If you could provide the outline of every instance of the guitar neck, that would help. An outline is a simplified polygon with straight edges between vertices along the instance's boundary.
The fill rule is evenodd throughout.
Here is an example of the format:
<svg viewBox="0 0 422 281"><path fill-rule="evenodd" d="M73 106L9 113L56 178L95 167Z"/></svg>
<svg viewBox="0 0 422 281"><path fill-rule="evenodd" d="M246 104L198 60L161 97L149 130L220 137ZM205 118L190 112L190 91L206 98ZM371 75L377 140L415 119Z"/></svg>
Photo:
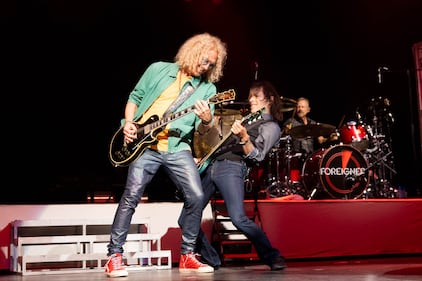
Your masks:
<svg viewBox="0 0 422 281"><path fill-rule="evenodd" d="M183 110L172 114L166 117L164 117L157 121L150 124L147 124L144 128L145 131L152 131L157 128L160 128L177 119L193 111L195 107L193 106L190 107Z"/></svg>
<svg viewBox="0 0 422 281"><path fill-rule="evenodd" d="M193 111L195 107L194 105L191 106L178 112L170 114L170 115L162 118L154 122L150 123L146 125L142 128L141 129L148 133L158 128L164 127L166 125L172 121L177 119ZM233 89L220 93L218 93L206 101L210 104L217 104L221 103L225 101L230 101L235 99L235 93ZM139 132L141 130L138 130L138 134Z"/></svg>

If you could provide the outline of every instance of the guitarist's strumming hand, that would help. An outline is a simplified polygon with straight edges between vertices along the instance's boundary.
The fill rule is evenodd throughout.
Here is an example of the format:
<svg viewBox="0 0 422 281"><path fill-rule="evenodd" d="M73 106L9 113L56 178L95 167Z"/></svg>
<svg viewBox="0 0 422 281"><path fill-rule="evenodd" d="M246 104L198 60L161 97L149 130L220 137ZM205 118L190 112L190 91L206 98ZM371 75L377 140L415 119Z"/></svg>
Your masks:
<svg viewBox="0 0 422 281"><path fill-rule="evenodd" d="M134 122L130 121L126 119L123 129L124 137L124 142L127 144L133 142L137 137L137 128Z"/></svg>
<svg viewBox="0 0 422 281"><path fill-rule="evenodd" d="M235 120L235 121L232 125L231 131L233 134L238 136L240 140L239 144L241 144L243 148L244 154L246 155L253 150L254 146L253 145L250 141L250 138L246 129L243 124L241 120Z"/></svg>

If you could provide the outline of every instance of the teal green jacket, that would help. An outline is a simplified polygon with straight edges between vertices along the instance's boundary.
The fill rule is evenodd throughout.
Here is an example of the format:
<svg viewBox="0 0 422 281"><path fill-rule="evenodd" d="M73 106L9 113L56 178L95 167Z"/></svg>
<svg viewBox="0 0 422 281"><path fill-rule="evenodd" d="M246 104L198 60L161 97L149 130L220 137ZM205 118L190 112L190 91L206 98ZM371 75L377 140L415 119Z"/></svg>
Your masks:
<svg viewBox="0 0 422 281"><path fill-rule="evenodd" d="M138 107L134 117L134 121L139 120L143 114L165 89L176 80L179 67L176 63L163 62L159 61L151 64L146 70L128 97L128 101L137 105ZM193 134L202 120L192 111L186 114L182 117L175 119L169 123L170 127L168 142L168 152L175 152L183 150L191 150ZM216 86L212 83L204 81L200 84L200 77L194 77L183 85L181 91L183 91L189 84L196 88L195 92L173 112L179 112L185 109L193 107L197 100L207 100L216 94ZM215 106L210 103L211 112L213 116ZM124 120L123 118L122 125Z"/></svg>

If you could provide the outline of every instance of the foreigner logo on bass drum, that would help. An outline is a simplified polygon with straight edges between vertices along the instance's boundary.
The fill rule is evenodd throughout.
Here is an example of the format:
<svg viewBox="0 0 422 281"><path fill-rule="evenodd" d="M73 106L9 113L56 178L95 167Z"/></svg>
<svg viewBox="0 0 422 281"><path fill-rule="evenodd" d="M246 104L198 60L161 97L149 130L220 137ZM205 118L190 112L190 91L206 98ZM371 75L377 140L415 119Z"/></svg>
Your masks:
<svg viewBox="0 0 422 281"><path fill-rule="evenodd" d="M316 151L305 161L302 174L305 187L310 193L315 190L320 192L322 187L332 198L357 198L363 193L369 183L367 177L367 162L359 150L349 145L338 145L330 148Z"/></svg>

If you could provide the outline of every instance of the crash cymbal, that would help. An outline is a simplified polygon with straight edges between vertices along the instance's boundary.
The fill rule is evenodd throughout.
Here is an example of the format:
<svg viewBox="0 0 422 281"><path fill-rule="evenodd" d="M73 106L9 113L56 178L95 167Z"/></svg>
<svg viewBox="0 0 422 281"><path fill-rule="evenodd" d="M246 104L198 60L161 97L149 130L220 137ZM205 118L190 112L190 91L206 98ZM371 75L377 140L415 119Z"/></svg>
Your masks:
<svg viewBox="0 0 422 281"><path fill-rule="evenodd" d="M293 99L285 97L280 97L284 103L288 103L297 104L297 101Z"/></svg>
<svg viewBox="0 0 422 281"><path fill-rule="evenodd" d="M296 106L287 106L283 104L280 108L280 110L279 108L280 112L288 112L294 110Z"/></svg>
<svg viewBox="0 0 422 281"><path fill-rule="evenodd" d="M288 135L289 133L292 137L299 138L304 138L308 136L314 137L323 136L327 136L334 132L335 132L336 128L335 126L327 124L317 123L319 124L312 124L297 126L289 130Z"/></svg>
<svg viewBox="0 0 422 281"><path fill-rule="evenodd" d="M229 109L215 109L214 115L219 116L227 116L236 115L240 114L240 111L239 110Z"/></svg>
<svg viewBox="0 0 422 281"><path fill-rule="evenodd" d="M280 109L281 112L286 112L294 110L296 108L297 102L293 99L288 98L284 97L281 97L282 103L282 105Z"/></svg>

